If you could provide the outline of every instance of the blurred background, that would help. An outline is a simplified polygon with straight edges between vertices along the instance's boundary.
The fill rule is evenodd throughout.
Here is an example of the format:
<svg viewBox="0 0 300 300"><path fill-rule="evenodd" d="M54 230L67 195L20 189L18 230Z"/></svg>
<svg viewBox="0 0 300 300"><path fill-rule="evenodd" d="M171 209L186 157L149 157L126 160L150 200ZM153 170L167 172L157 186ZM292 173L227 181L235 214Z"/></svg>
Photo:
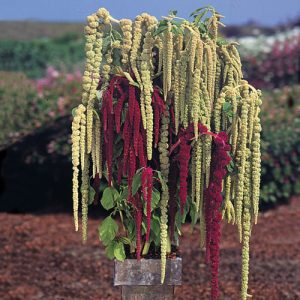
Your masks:
<svg viewBox="0 0 300 300"><path fill-rule="evenodd" d="M298 0L274 1L270 0L184 1L175 0L159 1L105 0L101 1L59 0L44 1L40 0L1 0L0 23L0 229L0 290L0 299L70 299L119 299L116 290L111 289L111 267L99 249L96 230L101 212L95 208L90 223L91 240L87 246L80 245L80 236L73 233L71 214L71 186L70 137L71 109L80 102L81 89L80 85L84 62L84 46L83 29L86 16L94 12L101 6L106 7L115 18L133 18L138 14L145 11L159 17L166 14L172 9L178 10L178 15L187 18L196 8L211 4L223 15L226 26L222 31L224 37L238 42L246 80L263 91L262 126L262 177L261 192L262 224L255 227L253 235L253 269L257 271L250 274L250 287L255 299L300 299L300 292L296 281L300 279L299 235L296 229L299 225L300 215L299 197L300 191L300 4ZM227 281L221 287L222 299L238 299L239 263L240 246L236 240L236 233L228 226L224 226L225 236L230 239L223 246L224 257L228 254L227 264L221 265L221 280ZM196 295L201 291L203 300L209 291L209 279L202 266L203 277L199 283L193 276L186 277L185 285L177 291L177 299L197 299ZM182 249L183 255L198 255L196 241L194 246ZM193 263L196 272L203 259L198 257ZM274 263L264 266L266 257ZM72 263L72 259L82 265L81 269ZM106 287L106 292L99 293L99 287ZM102 271L105 280L99 285ZM29 266L21 272L20 268L24 265Z"/></svg>

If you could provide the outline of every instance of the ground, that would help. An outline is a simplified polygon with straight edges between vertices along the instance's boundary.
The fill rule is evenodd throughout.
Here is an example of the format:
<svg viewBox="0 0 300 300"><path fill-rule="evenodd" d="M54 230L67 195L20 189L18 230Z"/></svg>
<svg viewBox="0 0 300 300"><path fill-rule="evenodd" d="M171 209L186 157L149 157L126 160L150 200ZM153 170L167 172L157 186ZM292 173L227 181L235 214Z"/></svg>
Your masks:
<svg viewBox="0 0 300 300"><path fill-rule="evenodd" d="M65 214L49 214L37 215L0 213L0 299L5 300L67 300L76 299L81 300L120 299L120 289L112 286L112 277L113 263L104 257L104 250L99 244L97 233L97 227L100 220L93 219L89 221L89 238L86 245L80 244L80 234L73 232L72 216ZM260 215L259 222L253 229L251 244L251 257L249 283L249 291L253 299L283 300L288 299L300 299L300 199L293 199L290 204L264 213ZM197 231L190 236L186 226L181 244L181 249L183 260L183 286L176 288L176 299L190 300L195 299L209 299L210 288L209 273L204 263L203 253L199 252ZM237 233L235 227L228 225L224 225L222 231L220 278L220 299L239 299L239 295L241 259L241 247L237 239Z"/></svg>

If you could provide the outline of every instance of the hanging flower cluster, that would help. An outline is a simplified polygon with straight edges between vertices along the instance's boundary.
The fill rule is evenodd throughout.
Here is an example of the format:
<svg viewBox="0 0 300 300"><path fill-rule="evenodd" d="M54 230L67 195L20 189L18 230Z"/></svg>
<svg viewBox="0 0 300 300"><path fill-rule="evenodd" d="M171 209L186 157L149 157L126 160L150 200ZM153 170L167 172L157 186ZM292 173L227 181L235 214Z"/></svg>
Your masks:
<svg viewBox="0 0 300 300"><path fill-rule="evenodd" d="M180 229L177 220L190 213L200 225L201 246L206 248L206 261L211 265L211 299L218 299L218 280L220 232L220 222L222 218L236 225L243 246L242 289L242 300L247 298L249 259L249 240L252 224L257 222L259 199L260 171L260 117L261 94L243 79L239 54L234 43L228 43L218 36L221 15L210 7L193 12L194 21L190 22L178 17L173 13L159 21L154 17L144 13L136 17L134 21L125 19L118 21L111 17L106 9L101 8L87 19L86 34L86 67L83 77L83 88L82 103L74 111L74 119L72 127L73 194L75 229L78 230L79 177L81 173L82 234L85 241L87 234L87 215L89 195L93 194L93 201L102 192L99 180L106 186L101 202L104 208L120 212L120 218L126 232L126 237L116 237L117 225L110 226L108 235L100 227L100 237L104 243L109 257L121 256L123 244L130 245L130 253L135 253L138 260L147 254L151 245L160 247L161 267L161 281L164 282L166 262L171 243L177 244ZM90 180L98 190L95 195L91 191ZM207 12L211 14L209 18L203 18Z"/></svg>

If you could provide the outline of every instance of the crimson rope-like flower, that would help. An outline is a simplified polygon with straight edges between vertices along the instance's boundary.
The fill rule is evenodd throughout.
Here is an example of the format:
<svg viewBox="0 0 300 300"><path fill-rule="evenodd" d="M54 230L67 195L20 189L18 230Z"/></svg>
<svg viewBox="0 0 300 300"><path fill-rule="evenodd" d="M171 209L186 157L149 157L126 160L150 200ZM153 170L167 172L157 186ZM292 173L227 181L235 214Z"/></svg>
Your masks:
<svg viewBox="0 0 300 300"><path fill-rule="evenodd" d="M211 166L211 176L208 188L204 189L206 224L206 259L211 265L211 299L216 300L219 292L218 283L219 255L220 233L221 212L222 196L222 181L227 173L226 167L230 161L230 157L228 154L230 147L227 143L228 138L225 132L221 132L218 134L214 135L214 145Z"/></svg>
<svg viewBox="0 0 300 300"><path fill-rule="evenodd" d="M176 199L177 189L177 180L179 175L179 171L177 165L175 161L172 161L171 163L169 175L169 217L170 223L169 227L170 233L170 237L171 241L172 241L174 237L175 225L175 217L177 210L177 203Z"/></svg>

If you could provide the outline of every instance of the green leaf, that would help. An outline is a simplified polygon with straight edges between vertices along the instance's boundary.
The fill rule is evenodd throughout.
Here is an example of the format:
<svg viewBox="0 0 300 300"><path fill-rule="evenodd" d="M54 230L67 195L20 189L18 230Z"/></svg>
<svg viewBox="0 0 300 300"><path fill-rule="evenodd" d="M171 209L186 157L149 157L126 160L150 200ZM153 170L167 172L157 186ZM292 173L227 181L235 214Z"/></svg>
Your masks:
<svg viewBox="0 0 300 300"><path fill-rule="evenodd" d="M217 43L219 46L224 45L228 45L229 43L227 40L222 37L218 37L217 39Z"/></svg>
<svg viewBox="0 0 300 300"><path fill-rule="evenodd" d="M112 34L114 39L117 40L121 40L119 41L123 40L123 38L122 34L118 31L114 29L112 29Z"/></svg>
<svg viewBox="0 0 300 300"><path fill-rule="evenodd" d="M107 182L106 182L102 180L100 182L99 192L103 193L103 192L108 185Z"/></svg>
<svg viewBox="0 0 300 300"><path fill-rule="evenodd" d="M192 224L193 225L195 225L198 219L198 214L196 210L196 204L193 202L192 201L190 208L190 213Z"/></svg>
<svg viewBox="0 0 300 300"><path fill-rule="evenodd" d="M168 15L171 16L176 16L178 12L177 10L170 10Z"/></svg>
<svg viewBox="0 0 300 300"><path fill-rule="evenodd" d="M124 244L130 245L131 244L131 240L129 238L125 237L119 237L119 240Z"/></svg>
<svg viewBox="0 0 300 300"><path fill-rule="evenodd" d="M172 25L172 30L171 28L172 33L176 35L180 35L183 34L183 29L181 27L173 26Z"/></svg>
<svg viewBox="0 0 300 300"><path fill-rule="evenodd" d="M184 20L174 20L174 19L170 21L172 25L177 26L175 27L180 27L182 25L183 21Z"/></svg>
<svg viewBox="0 0 300 300"><path fill-rule="evenodd" d="M122 65L121 60L121 50L119 49L113 49L112 57L113 59L113 64L114 66L118 66L120 67Z"/></svg>
<svg viewBox="0 0 300 300"><path fill-rule="evenodd" d="M89 194L88 205L91 205L93 203L95 196L96 192L94 188L90 185L89 188Z"/></svg>
<svg viewBox="0 0 300 300"><path fill-rule="evenodd" d="M119 200L123 200L128 198L128 186L127 186L123 188L119 198Z"/></svg>
<svg viewBox="0 0 300 300"><path fill-rule="evenodd" d="M111 44L111 37L112 36L108 35L107 36L103 38L102 51L102 53L106 53Z"/></svg>
<svg viewBox="0 0 300 300"><path fill-rule="evenodd" d="M151 206L153 211L158 205L160 200L160 193L157 189L153 188L152 195L152 204Z"/></svg>
<svg viewBox="0 0 300 300"><path fill-rule="evenodd" d="M138 172L134 175L132 185L132 196L134 196L140 187L141 185L141 173L137 171Z"/></svg>
<svg viewBox="0 0 300 300"><path fill-rule="evenodd" d="M206 13L208 12L208 9L205 9L204 11L196 16L195 17L194 22L197 26L198 24Z"/></svg>
<svg viewBox="0 0 300 300"><path fill-rule="evenodd" d="M157 189L153 188L152 192L151 207L151 211L152 211L156 208L157 208L158 205L160 200L160 193ZM147 205L146 200L144 203L143 212L146 217L147 214Z"/></svg>
<svg viewBox="0 0 300 300"><path fill-rule="evenodd" d="M160 34L166 30L167 30L168 27L167 24L165 25L159 25L155 32L153 34L154 37Z"/></svg>
<svg viewBox="0 0 300 300"><path fill-rule="evenodd" d="M125 226L128 232L129 238L130 240L134 240L135 238L135 223L133 219L126 219L125 222Z"/></svg>
<svg viewBox="0 0 300 300"><path fill-rule="evenodd" d="M180 211L177 211L177 212L175 216L175 224L178 229L180 229L182 225L182 217Z"/></svg>
<svg viewBox="0 0 300 300"><path fill-rule="evenodd" d="M118 244L117 242L114 248L114 256L115 256L117 260L122 261L124 261L126 257L125 253L124 244L122 242L118 242Z"/></svg>
<svg viewBox="0 0 300 300"><path fill-rule="evenodd" d="M233 173L235 170L235 163L234 163L232 154L229 152L227 152L231 159L229 163L226 168L228 169L226 170L230 173Z"/></svg>
<svg viewBox="0 0 300 300"><path fill-rule="evenodd" d="M160 171L156 171L158 175L159 181L160 179L161 185L163 190L167 190L168 188L168 187L165 181L162 176L161 172Z"/></svg>
<svg viewBox="0 0 300 300"><path fill-rule="evenodd" d="M76 116L76 112L78 107L76 107L72 109L72 116L75 117Z"/></svg>
<svg viewBox="0 0 300 300"><path fill-rule="evenodd" d="M104 191L101 199L101 203L103 207L107 210L108 210L114 207L116 199L119 197L119 194L117 190L113 187L106 187Z"/></svg>
<svg viewBox="0 0 300 300"><path fill-rule="evenodd" d="M146 224L143 220L142 225L142 230L141 231L143 236L145 234L147 229Z"/></svg>
<svg viewBox="0 0 300 300"><path fill-rule="evenodd" d="M208 30L207 29L206 25L202 23L199 23L198 26L199 29L202 34L206 34Z"/></svg>
<svg viewBox="0 0 300 300"><path fill-rule="evenodd" d="M117 243L118 242L113 241L109 243L105 250L105 253L107 257L111 260L114 259L115 255L114 254L114 249Z"/></svg>
<svg viewBox="0 0 300 300"><path fill-rule="evenodd" d="M105 246L108 246L111 241L113 241L118 231L118 225L113 219L111 216L108 216L108 217L104 219L98 228L99 236L100 240L102 241Z"/></svg>
<svg viewBox="0 0 300 300"><path fill-rule="evenodd" d="M230 112L228 111L232 110L232 106L231 103L227 102L224 102L222 107L224 112Z"/></svg>
<svg viewBox="0 0 300 300"><path fill-rule="evenodd" d="M152 231L154 235L159 236L160 236L160 220L158 216L153 215L152 217L151 224L151 231Z"/></svg>
<svg viewBox="0 0 300 300"><path fill-rule="evenodd" d="M199 8L194 11L190 14L190 18L191 17L198 14L201 10L206 9L208 8L206 7L202 7L200 8Z"/></svg>

